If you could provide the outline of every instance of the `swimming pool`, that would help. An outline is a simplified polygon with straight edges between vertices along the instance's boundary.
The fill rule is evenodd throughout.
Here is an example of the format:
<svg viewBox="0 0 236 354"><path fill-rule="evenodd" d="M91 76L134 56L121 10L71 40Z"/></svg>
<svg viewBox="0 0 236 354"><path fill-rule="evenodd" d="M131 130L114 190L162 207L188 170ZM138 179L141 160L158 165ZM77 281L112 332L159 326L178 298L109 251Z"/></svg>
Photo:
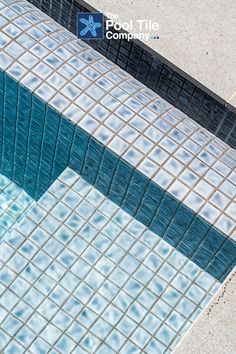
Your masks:
<svg viewBox="0 0 236 354"><path fill-rule="evenodd" d="M11 234L7 237L1 246L3 267L0 272L0 279L2 286L1 304L5 307L0 325L0 347L3 352L28 350L33 353L44 353L55 350L61 353L134 353L166 353L172 350L220 286L219 282L119 207L70 169L66 169Z"/></svg>
<svg viewBox="0 0 236 354"><path fill-rule="evenodd" d="M180 339L236 264L236 221L235 217L236 177L236 156L235 151L174 107L89 47L26 1L8 1L0 0L1 30L0 38L1 168L3 190L0 196L4 207L4 235L0 248L1 260L0 281L2 314L0 336L1 350L5 353L19 352L42 353L92 353L171 352ZM13 202L22 209L8 208ZM12 209L17 210L13 220ZM14 223L13 230L6 232ZM21 222L14 224L21 216Z"/></svg>

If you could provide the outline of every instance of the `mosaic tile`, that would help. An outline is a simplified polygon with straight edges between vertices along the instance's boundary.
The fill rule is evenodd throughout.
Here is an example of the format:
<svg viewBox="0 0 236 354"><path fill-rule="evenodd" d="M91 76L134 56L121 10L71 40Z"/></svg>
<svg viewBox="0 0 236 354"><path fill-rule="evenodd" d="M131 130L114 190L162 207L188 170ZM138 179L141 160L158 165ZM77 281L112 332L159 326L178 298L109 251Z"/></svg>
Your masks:
<svg viewBox="0 0 236 354"><path fill-rule="evenodd" d="M73 171L67 168L59 178L30 211L27 216L4 240L1 246L2 259L6 264L0 271L0 281L2 289L1 304L3 311L1 318L1 350L5 352L16 350L20 353L27 351L36 353L49 352L75 353L80 352L113 352L128 353L131 349L138 353L165 353L174 347L198 313L199 306L205 306L220 284L213 278L163 240L110 201ZM53 228L45 227L45 219L54 218ZM76 224L70 221L72 217L83 221ZM0 180L1 186L6 185L8 179ZM57 187L64 185L63 191ZM88 227L88 232L83 231Z"/></svg>
<svg viewBox="0 0 236 354"><path fill-rule="evenodd" d="M33 199L23 190L13 182L6 177L7 176L0 175L0 239L1 239L16 226L16 225L24 216L27 211L33 204Z"/></svg>
<svg viewBox="0 0 236 354"><path fill-rule="evenodd" d="M218 228L218 237L220 241L222 235L235 237L235 222L232 210L235 198L234 178L228 179L235 171L235 155L230 147L217 139L153 92L90 48L87 44L77 41L74 36L65 31L52 20L24 1L18 6L13 2L2 2L1 15L5 21L3 32L11 24L21 30L21 34L10 40L10 35L3 37L3 46L0 56L2 69L7 70L8 74L1 72L1 83L5 81L5 95L0 99L5 110L3 125L8 133L3 141L3 152L2 171L25 188L30 195L38 199L68 165L72 167L125 210L147 225L154 231L220 280L229 272L234 263L235 242L230 243L230 263L224 261L224 252L220 249L215 249L216 257L212 257L211 249L213 244L206 248L201 244L210 240L214 227ZM78 217L68 220L68 227L80 227ZM11 111L12 106L17 119L14 126L9 119ZM19 28L19 19L30 23L30 28ZM44 221L44 228L50 227L50 220L56 220L52 217ZM218 191L222 197L220 204L214 197ZM204 252L204 261L197 250L199 246ZM19 97L19 107L16 100L12 101L12 97ZM116 125L110 122L116 116ZM12 147L12 141L16 141L16 147ZM201 229L201 235L196 231L197 227ZM180 221L185 214L185 223ZM24 54L17 58L22 49ZM97 99L104 94L104 100ZM41 101L46 98L51 103ZM208 234L208 226L213 228ZM137 185L143 186L138 191ZM24 167L21 171L22 159ZM28 70L22 70L27 65ZM109 94L109 101L105 99ZM41 162L39 167L36 161ZM97 97L94 93L94 85Z"/></svg>

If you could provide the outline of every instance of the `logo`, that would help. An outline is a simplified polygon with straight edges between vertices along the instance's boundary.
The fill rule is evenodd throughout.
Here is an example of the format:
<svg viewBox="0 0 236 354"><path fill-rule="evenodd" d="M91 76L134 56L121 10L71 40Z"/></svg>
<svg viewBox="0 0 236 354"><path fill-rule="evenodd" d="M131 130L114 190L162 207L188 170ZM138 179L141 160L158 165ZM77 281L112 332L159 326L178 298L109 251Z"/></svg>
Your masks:
<svg viewBox="0 0 236 354"><path fill-rule="evenodd" d="M77 24L77 32L78 38L83 39L103 39L104 36L103 31L104 31L103 24L104 22L103 13L97 13L99 12L91 13L85 13L81 12L83 13L78 13Z"/></svg>
<svg viewBox="0 0 236 354"><path fill-rule="evenodd" d="M129 41L131 40L138 39L142 41L154 40L159 39L158 33L157 32L160 27L158 23L153 21L149 19L137 19L133 20L131 19L127 22L119 22L119 18L118 14L105 14L105 19L103 13L95 12L79 12L77 16L77 35L79 39L86 39L84 40L94 39L98 40L103 38L117 40L125 40Z"/></svg>

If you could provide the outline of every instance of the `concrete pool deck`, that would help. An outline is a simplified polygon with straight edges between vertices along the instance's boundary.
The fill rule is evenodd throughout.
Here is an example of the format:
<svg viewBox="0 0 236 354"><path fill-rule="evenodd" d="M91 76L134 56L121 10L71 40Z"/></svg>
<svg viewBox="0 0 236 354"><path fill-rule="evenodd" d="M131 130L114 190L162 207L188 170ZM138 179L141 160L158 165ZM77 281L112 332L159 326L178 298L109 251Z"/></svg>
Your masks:
<svg viewBox="0 0 236 354"><path fill-rule="evenodd" d="M236 43L234 35L236 31L236 4L230 0L223 1L217 0L190 1L162 0L137 0L123 1L125 0L104 2L100 0L89 0L89 5L106 14L117 14L118 18L117 22L126 22L133 18L134 24L134 28L128 32L138 32L135 22L136 19L149 19L158 23L160 27L156 34L160 38L156 40L141 41L144 45L149 47L148 50L158 53L157 55L163 57L166 62L177 70L187 78L191 78L192 82L197 82L209 92L219 99L223 103L236 110Z"/></svg>

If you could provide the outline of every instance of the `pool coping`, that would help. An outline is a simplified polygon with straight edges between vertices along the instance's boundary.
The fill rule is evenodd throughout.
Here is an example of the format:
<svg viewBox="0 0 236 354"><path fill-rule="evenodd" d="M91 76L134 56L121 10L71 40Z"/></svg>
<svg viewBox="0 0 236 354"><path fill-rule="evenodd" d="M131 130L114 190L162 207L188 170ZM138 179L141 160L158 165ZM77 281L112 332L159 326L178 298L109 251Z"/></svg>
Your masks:
<svg viewBox="0 0 236 354"><path fill-rule="evenodd" d="M133 42L138 44L142 48L156 58L174 70L184 78L188 80L223 105L236 114L236 82L235 85L235 89L227 96L223 89L221 94L216 93L214 89L210 87L210 83L204 82L193 73L183 66L182 69L179 64L175 64L177 61L177 57L174 55L168 55L167 48L161 47L162 53L157 50L157 46L150 40L145 43L144 41L137 39L132 39ZM118 14L119 16L119 22L125 22L128 16L131 19L135 19L135 16L141 12L147 10L145 4L139 1L137 5L132 2L127 6L125 0L120 0L119 2L113 1L104 4L97 0L90 0L87 2L83 0L76 0L77 3L83 6L90 11L94 11L95 12L100 11L105 13ZM154 22L157 14L154 6L150 6L150 11L148 12L149 18ZM119 9L124 6L126 11L118 13L117 9ZM219 78L218 90L220 85L221 87L220 77ZM191 16L190 11L187 15ZM177 35L174 39L178 40ZM213 82L214 86L218 83ZM165 6L169 7L168 6L165 1ZM122 32L128 32L123 30Z"/></svg>

